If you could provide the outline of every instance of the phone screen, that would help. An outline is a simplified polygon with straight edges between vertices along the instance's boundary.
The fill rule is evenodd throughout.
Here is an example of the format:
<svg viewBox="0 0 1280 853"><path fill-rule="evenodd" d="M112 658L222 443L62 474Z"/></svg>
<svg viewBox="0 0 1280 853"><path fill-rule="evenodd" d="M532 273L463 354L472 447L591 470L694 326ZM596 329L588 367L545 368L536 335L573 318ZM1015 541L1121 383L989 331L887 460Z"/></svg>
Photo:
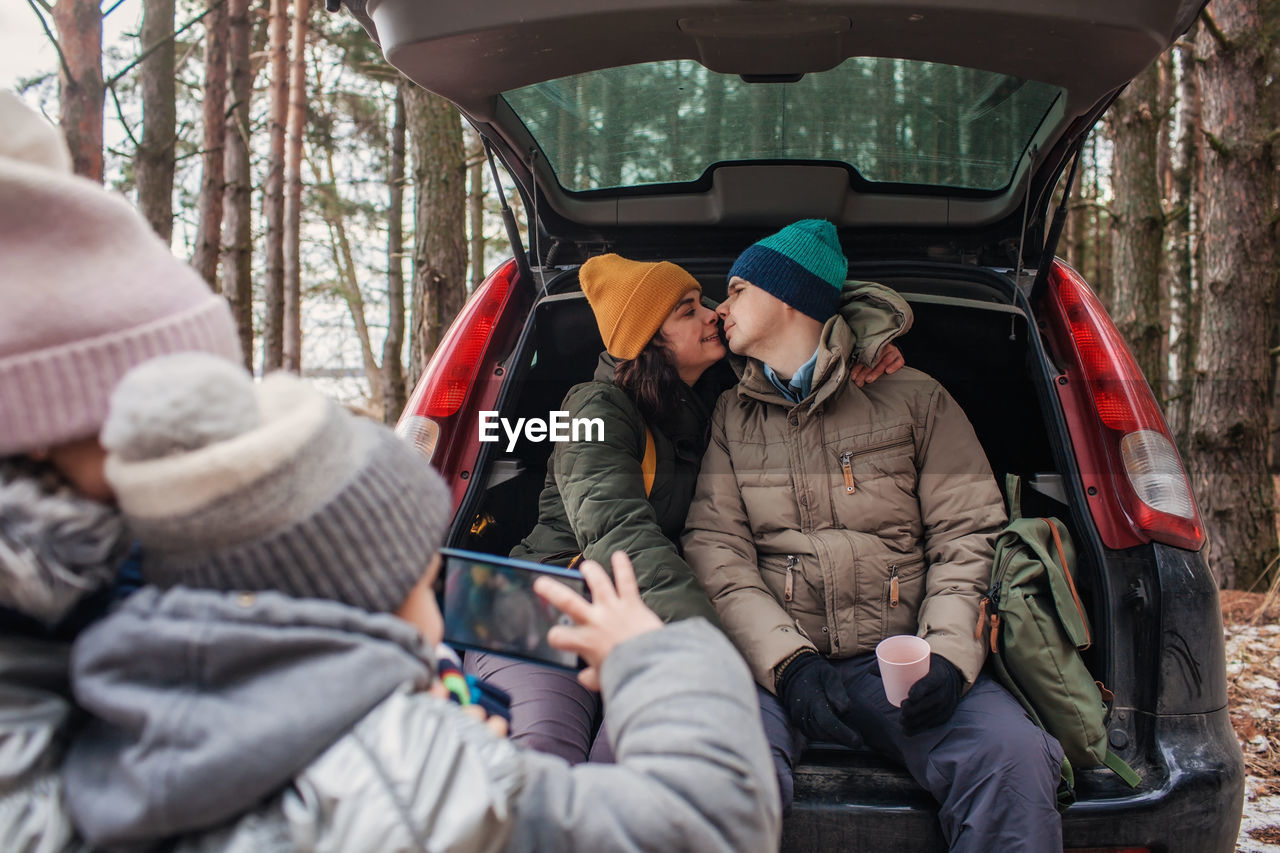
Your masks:
<svg viewBox="0 0 1280 853"><path fill-rule="evenodd" d="M443 584L441 607L444 619L444 642L458 647L481 650L574 670L580 667L577 654L553 649L547 642L547 631L555 624L570 624L570 619L543 601L532 590L534 579L545 574L564 583L585 596L586 584L577 573L569 570L484 555L446 551L444 555Z"/></svg>

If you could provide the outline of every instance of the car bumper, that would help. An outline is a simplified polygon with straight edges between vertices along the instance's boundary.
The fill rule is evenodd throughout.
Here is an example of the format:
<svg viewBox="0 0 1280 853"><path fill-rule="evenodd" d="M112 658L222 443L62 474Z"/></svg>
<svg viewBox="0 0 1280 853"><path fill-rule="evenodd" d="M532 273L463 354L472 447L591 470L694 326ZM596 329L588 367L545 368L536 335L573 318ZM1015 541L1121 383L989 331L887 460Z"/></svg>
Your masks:
<svg viewBox="0 0 1280 853"><path fill-rule="evenodd" d="M1080 799L1063 814L1064 848L1146 848L1163 853L1227 853L1235 849L1243 802L1244 762L1225 708L1211 713L1150 718L1156 732L1154 760L1143 765L1144 783L1133 791L1104 769L1078 771ZM796 771L796 800L784 823L782 851L876 851L880 853L947 851L932 799L902 771L868 754L816 749Z"/></svg>

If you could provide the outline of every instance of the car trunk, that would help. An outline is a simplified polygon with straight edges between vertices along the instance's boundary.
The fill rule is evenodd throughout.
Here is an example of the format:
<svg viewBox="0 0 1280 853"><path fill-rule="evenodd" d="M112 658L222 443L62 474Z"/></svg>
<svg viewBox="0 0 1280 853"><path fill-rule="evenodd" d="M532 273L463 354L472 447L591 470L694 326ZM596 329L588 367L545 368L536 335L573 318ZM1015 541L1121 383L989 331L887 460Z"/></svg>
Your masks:
<svg viewBox="0 0 1280 853"><path fill-rule="evenodd" d="M1071 444L1054 388L1062 374L1037 325L1027 323L1029 275L1018 289L1007 275L967 263L853 263L850 278L885 283L903 294L916 314L913 329L898 341L908 364L934 375L957 400L971 420L997 478L1012 472L1024 477L1023 514L1057 516L1066 522L1078 547L1077 584L1094 632L1094 643L1083 655L1093 675L1117 690L1108 729L1112 747L1145 778L1136 792L1105 768L1076 770L1078 800L1063 828L1068 846L1088 847L1118 837L1112 814L1135 807L1183 773L1158 747L1159 727L1202 725L1191 717L1168 719L1170 674L1150 665L1149 650L1161 646L1161 620L1149 618L1153 611L1186 627L1192 644L1220 630L1196 606L1213 592L1199 572L1184 563L1194 555L1157 545L1119 552L1102 546L1071 458ZM796 802L785 826L783 849L944 850L932 798L902 769L872 753L819 744L810 747L795 770ZM551 273L510 355L501 362L504 384L495 407L504 418L548 417L573 384L591 379L603 347L590 309L578 286L576 266ZM533 528L552 444L519 440L512 451L502 442L483 443L448 544L503 555ZM723 299L729 258L675 258L698 278L711 299ZM1224 682L1223 660L1205 660L1201 684ZM1220 707L1226 698L1215 689L1193 697L1203 707ZM1230 735L1198 728L1182 735L1204 743ZM1204 839L1216 838L1207 820Z"/></svg>
<svg viewBox="0 0 1280 853"><path fill-rule="evenodd" d="M1122 755L1152 783L1167 775L1140 712L1156 712L1157 675L1132 648L1114 648L1115 641L1136 629L1112 623L1128 612L1122 599L1136 582L1156 589L1155 577L1135 580L1149 565L1101 547L1087 515L1086 499L1054 449L1070 448L1051 385L1058 373L1036 328L1026 323L1026 300L1006 275L971 265L915 262L853 264L850 278L882 282L901 292L913 307L916 323L898 342L908 364L934 375L958 401L972 422L997 479L1014 472L1024 478L1023 508L1026 515L1054 515L1066 520L1079 546L1078 586L1095 632L1095 644L1084 654L1087 664L1100 681L1120 686L1111 727L1128 744ZM854 849L919 850L927 838L942 851L934 801L904 771L870 752L818 745L810 748L796 772L796 805L786 825L786 849L814 849L855 828L860 838ZM603 347L591 311L578 286L576 268L558 270L545 284L548 294L537 302L515 349L504 363L507 383L497 405L503 418L548 417L572 385L591 378ZM533 528L552 444L521 441L509 452L505 442L483 444L470 489L457 517L450 545L503 555ZM1087 816L1086 802L1102 809L1136 795L1107 770L1076 771L1081 804L1072 813ZM723 298L728 259L676 259L700 279L709 298Z"/></svg>

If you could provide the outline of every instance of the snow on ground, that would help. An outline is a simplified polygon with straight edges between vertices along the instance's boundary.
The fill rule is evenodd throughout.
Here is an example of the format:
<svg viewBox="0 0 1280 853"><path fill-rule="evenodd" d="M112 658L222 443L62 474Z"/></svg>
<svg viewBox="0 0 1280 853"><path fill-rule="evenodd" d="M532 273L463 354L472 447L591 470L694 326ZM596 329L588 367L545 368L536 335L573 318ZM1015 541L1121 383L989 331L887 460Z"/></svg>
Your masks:
<svg viewBox="0 0 1280 853"><path fill-rule="evenodd" d="M1226 633L1226 654L1229 702L1232 721L1244 753L1247 774L1243 818L1237 844L1237 853L1275 853L1280 850L1280 683L1280 626L1270 611L1255 619L1264 596L1257 594L1223 592L1223 611Z"/></svg>

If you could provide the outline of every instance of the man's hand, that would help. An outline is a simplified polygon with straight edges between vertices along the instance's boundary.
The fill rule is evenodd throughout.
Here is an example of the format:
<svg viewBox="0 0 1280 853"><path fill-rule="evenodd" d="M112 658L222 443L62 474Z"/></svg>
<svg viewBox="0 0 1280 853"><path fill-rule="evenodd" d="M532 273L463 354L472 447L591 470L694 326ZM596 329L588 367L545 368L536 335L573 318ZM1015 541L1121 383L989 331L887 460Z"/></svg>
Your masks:
<svg viewBox="0 0 1280 853"><path fill-rule="evenodd" d="M963 693L964 679L958 669L946 658L935 653L931 655L929 672L912 686L901 706L901 720L903 732L909 737L945 723L953 714Z"/></svg>
<svg viewBox="0 0 1280 853"><path fill-rule="evenodd" d="M860 362L855 363L850 373L850 379L858 388L870 383L886 374L892 374L905 365L905 360L899 349L894 344L887 344L882 348L880 356L875 365L871 367L867 367Z"/></svg>
<svg viewBox="0 0 1280 853"><path fill-rule="evenodd" d="M863 745L860 735L841 720L841 716L849 712L853 704L839 675L827 659L816 652L807 652L792 660L780 674L777 685L778 695L792 724L809 739L838 743L855 749Z"/></svg>
<svg viewBox="0 0 1280 853"><path fill-rule="evenodd" d="M534 581L534 592L573 620L575 626L556 625L547 634L548 643L555 649L577 653L588 665L578 675L579 681L590 690L600 690L599 671L602 663L617 645L636 636L662 627L662 621L641 599L631 562L623 551L612 554L613 582L598 562L587 560L579 566L592 596L590 602L562 583L543 576Z"/></svg>

